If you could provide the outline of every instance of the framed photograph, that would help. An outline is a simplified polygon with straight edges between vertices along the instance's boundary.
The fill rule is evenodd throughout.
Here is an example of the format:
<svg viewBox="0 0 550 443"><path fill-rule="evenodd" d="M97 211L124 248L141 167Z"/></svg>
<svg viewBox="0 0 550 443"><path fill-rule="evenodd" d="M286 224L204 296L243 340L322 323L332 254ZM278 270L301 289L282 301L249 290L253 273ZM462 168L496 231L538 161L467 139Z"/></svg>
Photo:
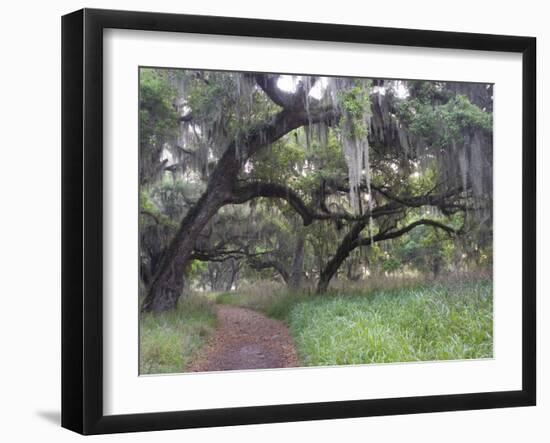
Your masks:
<svg viewBox="0 0 550 443"><path fill-rule="evenodd" d="M62 17L62 426L83 434L93 434L536 405L535 307L536 219L535 213L536 43L535 38L217 17L84 9Z"/></svg>

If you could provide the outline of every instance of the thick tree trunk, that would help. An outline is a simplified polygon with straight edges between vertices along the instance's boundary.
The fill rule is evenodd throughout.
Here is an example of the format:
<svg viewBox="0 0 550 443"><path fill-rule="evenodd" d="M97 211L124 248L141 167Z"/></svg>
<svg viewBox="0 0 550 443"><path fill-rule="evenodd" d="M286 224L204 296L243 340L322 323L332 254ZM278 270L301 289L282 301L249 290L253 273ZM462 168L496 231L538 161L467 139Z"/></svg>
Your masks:
<svg viewBox="0 0 550 443"><path fill-rule="evenodd" d="M239 264L236 260L232 259L231 262L231 266L230 273L228 281L226 285L226 292L230 292L232 289L238 274L240 268Z"/></svg>
<svg viewBox="0 0 550 443"><path fill-rule="evenodd" d="M303 90L300 95L294 94L294 98L290 104L285 101L290 99L283 94L278 98L290 107L285 108L268 121L250 130L239 142L240 156L236 155L235 142L231 143L215 167L209 180L208 187L197 203L184 218L175 236L167 249L159 266L142 306L142 312L161 312L175 308L182 293L184 280L183 273L193 251L196 239L204 227L222 206L231 203L236 203L238 199L233 194L235 184L243 162L248 158L294 129L306 124L322 122L333 124L339 117L338 112L330 107L317 109L312 113L306 111L303 100ZM266 93L274 93L268 84L264 84Z"/></svg>
<svg viewBox="0 0 550 443"><path fill-rule="evenodd" d="M213 291L218 291L221 286L220 279L221 270L215 265L218 265L217 263L213 266L212 264L209 264L208 270L209 282L210 290Z"/></svg>
<svg viewBox="0 0 550 443"><path fill-rule="evenodd" d="M367 221L356 222L352 227L339 246L335 254L329 261L321 272L319 282L317 288L317 293L322 293L326 291L331 280L342 264L356 247L371 245L373 243L399 237L405 234L418 226L426 225L443 230L451 235L456 233L457 231L451 227L437 221L428 219L420 219L398 230L390 230L376 234L370 238L359 238L360 233L366 227Z"/></svg>
<svg viewBox="0 0 550 443"><path fill-rule="evenodd" d="M305 236L303 232L298 232L293 259L288 284L289 289L295 290L300 288L303 274L303 265L305 250Z"/></svg>
<svg viewBox="0 0 550 443"><path fill-rule="evenodd" d="M208 187L194 207L185 216L174 238L167 249L159 265L142 306L142 312L162 312L175 308L179 299L182 294L184 285L184 270L192 253L197 238L205 226L221 207L231 200L233 186L240 168L239 162L235 158L234 146L231 146L221 158L212 174Z"/></svg>
<svg viewBox="0 0 550 443"><path fill-rule="evenodd" d="M361 221L355 223L340 244L335 254L326 265L321 272L317 288L317 293L321 293L326 292L331 279L332 279L342 264L348 257L350 253L354 248L354 243L357 239L359 235L366 225L367 221Z"/></svg>
<svg viewBox="0 0 550 443"><path fill-rule="evenodd" d="M167 251L150 286L148 294L142 305L142 311L162 312L176 307L178 299L182 295L184 284L184 270L193 250L196 239L206 224L224 203L218 198L213 198L206 194L188 214L185 218L174 240Z"/></svg>

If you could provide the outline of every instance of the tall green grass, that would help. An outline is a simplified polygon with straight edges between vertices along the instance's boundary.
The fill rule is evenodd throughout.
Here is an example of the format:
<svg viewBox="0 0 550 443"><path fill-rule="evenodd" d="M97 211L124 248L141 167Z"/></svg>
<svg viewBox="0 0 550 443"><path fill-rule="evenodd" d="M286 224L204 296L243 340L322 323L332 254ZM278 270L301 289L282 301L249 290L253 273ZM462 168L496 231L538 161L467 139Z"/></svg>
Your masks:
<svg viewBox="0 0 550 443"><path fill-rule="evenodd" d="M289 325L302 365L315 366L484 358L493 357L493 316L492 283L486 280L468 282L452 281L423 284L410 282L403 287L380 285L366 289L355 288L347 291L341 290L320 296L313 294L294 294L281 291L250 292L221 294L217 297L216 302L250 308L260 311L271 317L283 320Z"/></svg>
<svg viewBox="0 0 550 443"><path fill-rule="evenodd" d="M140 314L140 374L153 374L181 372L185 371L197 353L214 331L216 324L216 317L213 301L201 296L193 296L179 302L176 310L159 314Z"/></svg>
<svg viewBox="0 0 550 443"><path fill-rule="evenodd" d="M285 321L288 325L303 366L317 366L489 358L493 356L493 299L491 281L484 280L467 282L451 281L426 284L411 284L397 288L391 285L337 291L321 296L309 293L288 293L280 289L270 290L266 288L211 296L195 296L180 302L177 310L157 315L147 314L140 317L140 374L172 373L185 371L197 353L214 331L216 326L215 303L219 303L245 307L262 312L271 317Z"/></svg>
<svg viewBox="0 0 550 443"><path fill-rule="evenodd" d="M410 288L381 291L365 296L361 295L325 297L296 304L290 311L287 320L303 365L310 366L466 359L493 357L493 318L492 285L486 282L465 284L440 284Z"/></svg>

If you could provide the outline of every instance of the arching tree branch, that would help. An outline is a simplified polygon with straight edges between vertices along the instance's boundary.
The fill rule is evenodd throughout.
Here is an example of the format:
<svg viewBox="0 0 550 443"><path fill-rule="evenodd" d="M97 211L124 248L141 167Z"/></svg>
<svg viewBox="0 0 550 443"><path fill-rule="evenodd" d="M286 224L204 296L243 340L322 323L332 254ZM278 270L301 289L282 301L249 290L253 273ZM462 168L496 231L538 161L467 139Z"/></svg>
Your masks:
<svg viewBox="0 0 550 443"><path fill-rule="evenodd" d="M293 102L293 94L288 93L281 90L277 85L280 75L266 74L255 74L254 79L258 85L263 91L273 102L284 108L290 107Z"/></svg>
<svg viewBox="0 0 550 443"><path fill-rule="evenodd" d="M408 208L416 208L429 205L444 208L450 205L457 207L457 203L452 203L447 200L456 196L455 192L460 190L449 191L441 194L431 195L396 197L388 203L377 207L360 215L343 212L330 212L326 206L321 206L320 211L306 204L300 196L290 188L276 183L254 182L237 187L233 191L231 200L227 203L241 204L258 197L275 198L286 200L289 204L301 217L305 226L309 225L315 220L340 220L352 222L361 222L366 223L371 216L375 219L383 216L397 214Z"/></svg>
<svg viewBox="0 0 550 443"><path fill-rule="evenodd" d="M418 226L427 225L444 230L449 234L453 234L457 232L455 229L435 220L427 219L420 219L398 230L390 230L379 233L370 238L359 238L359 235L366 226L367 222L358 222L354 224L339 246L333 257L329 261L321 272L319 282L317 288L318 293L326 291L331 280L342 264L353 250L360 246L366 246L381 241L399 237L410 231Z"/></svg>
<svg viewBox="0 0 550 443"><path fill-rule="evenodd" d="M419 226L425 225L440 229L446 232L450 235L456 234L458 231L451 227L435 220L429 219L420 219L400 229L380 233L370 238L365 238L357 239L351 243L352 250L360 246L366 246L376 242L400 237L406 233Z"/></svg>
<svg viewBox="0 0 550 443"><path fill-rule="evenodd" d="M280 89L278 85L281 75L273 74L263 74L257 73L253 75L253 77L257 84L272 101L283 108L290 108L303 105L306 97L312 88L318 80L318 77L309 77L310 80L308 84L302 81L298 83L296 90L294 93L287 92ZM311 99L312 104L316 104L318 100Z"/></svg>
<svg viewBox="0 0 550 443"><path fill-rule="evenodd" d="M240 204L255 198L261 197L272 198L279 198L287 201L296 212L302 217L304 225L306 226L312 223L315 217L312 210L306 206L306 205L296 192L287 187L273 183L255 182L238 188L233 193L234 197L231 203Z"/></svg>
<svg viewBox="0 0 550 443"><path fill-rule="evenodd" d="M282 263L274 259L270 259L260 260L256 258L249 257L248 263L251 268L256 270L273 269L280 275L287 284L290 277L289 273L286 269Z"/></svg>

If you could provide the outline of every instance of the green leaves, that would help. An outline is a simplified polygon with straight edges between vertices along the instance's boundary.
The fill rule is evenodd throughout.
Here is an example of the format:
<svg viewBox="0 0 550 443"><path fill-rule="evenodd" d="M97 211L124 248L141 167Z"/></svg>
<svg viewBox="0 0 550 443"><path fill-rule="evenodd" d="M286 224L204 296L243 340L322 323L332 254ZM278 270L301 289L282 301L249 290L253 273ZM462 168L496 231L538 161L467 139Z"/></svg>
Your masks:
<svg viewBox="0 0 550 443"><path fill-rule="evenodd" d="M178 92L169 84L166 71L149 68L142 68L140 71L139 98L140 138L140 141L152 143L159 141L166 137L175 136L178 125L178 116L174 104Z"/></svg>
<svg viewBox="0 0 550 443"><path fill-rule="evenodd" d="M284 112L301 117L290 132L272 125L274 115L282 111L275 94L256 82L250 73L144 68L140 72L140 166L143 170L141 209L151 215L141 217L152 243L158 241L153 231L160 228L163 240L206 190L221 157L229 146L235 151L236 167L218 171L217 177L231 173L234 189L256 182L285 185L320 219L302 229L296 209L278 196L256 198L240 206L226 205L206 224L202 247L222 245L245 249L252 253L280 251L286 260L292 252L297 230L305 229L307 241L304 269L313 281L317 278L353 224L352 218L368 209L389 206L389 212L372 219L362 235L366 237L428 216L434 220L469 207L481 206L479 195L491 200L492 114L492 85L475 85L428 81L374 80L346 78L320 78L309 96L300 95L286 103ZM360 249L370 257L358 256L355 277L364 278L372 270L435 273L434 258L441 259L441 266L449 270L458 263L456 241L426 226L405 234L403 238ZM453 201L438 212L424 201L422 209L405 202L431 194L452 195ZM471 244L484 250L478 254L490 262L491 254L473 232ZM330 108L330 118L305 119L304 115L315 115ZM248 153L246 144L251 140L262 148ZM277 132L278 136L265 138L264 127ZM279 79L274 74L272 88L279 88ZM281 83L280 93L291 94ZM251 271L244 279L258 278ZM199 275L204 271L197 267L192 275ZM210 186L211 192L219 192L220 187Z"/></svg>
<svg viewBox="0 0 550 443"><path fill-rule="evenodd" d="M214 145L236 139L258 123L272 116L277 109L276 105L269 100L255 87L253 79L244 73L233 72L199 71L186 71L186 104L193 116L193 122L201 127L203 134L207 136ZM226 146L214 146L214 149L222 149Z"/></svg>
<svg viewBox="0 0 550 443"><path fill-rule="evenodd" d="M429 84L418 95L403 101L398 106L399 116L402 121L407 124L410 131L414 134L431 141L432 145L446 146L452 141L462 141L465 133L480 129L488 132L492 131L492 113L484 111L477 106L471 103L465 95L448 95L446 102L440 102L443 93L439 92L439 101L434 101L434 85L430 82L423 82Z"/></svg>

